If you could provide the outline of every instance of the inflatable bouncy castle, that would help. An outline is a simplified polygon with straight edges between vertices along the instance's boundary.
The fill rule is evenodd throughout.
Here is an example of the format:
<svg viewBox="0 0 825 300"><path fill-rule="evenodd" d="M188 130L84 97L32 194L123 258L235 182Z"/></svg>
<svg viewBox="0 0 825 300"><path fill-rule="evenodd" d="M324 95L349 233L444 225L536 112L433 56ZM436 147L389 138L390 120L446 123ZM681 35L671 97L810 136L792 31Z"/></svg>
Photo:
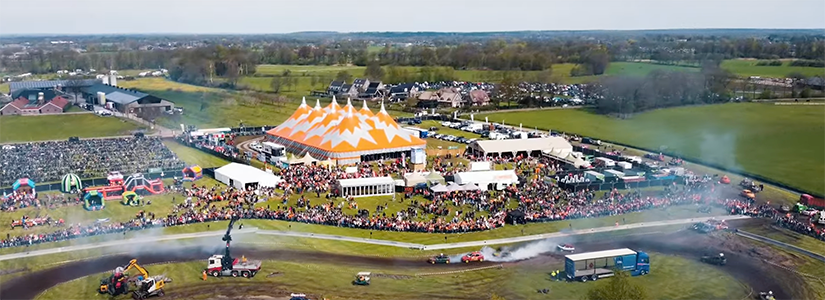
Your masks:
<svg viewBox="0 0 825 300"><path fill-rule="evenodd" d="M67 174L62 177L60 190L64 193L73 193L77 191L81 191L83 189L81 180L79 176L74 174Z"/></svg>
<svg viewBox="0 0 825 300"><path fill-rule="evenodd" d="M32 194L36 193L35 188L35 182L32 180L28 178L20 178L13 183L13 191L18 193L27 194Z"/></svg>
<svg viewBox="0 0 825 300"><path fill-rule="evenodd" d="M140 202L140 196L136 193L132 191L128 191L124 193L123 194L123 198L122 203L123 205L134 206L138 206Z"/></svg>
<svg viewBox="0 0 825 300"><path fill-rule="evenodd" d="M197 165L193 165L185 168L182 170L183 176L183 181L196 181L202 178L202 169L201 167Z"/></svg>
<svg viewBox="0 0 825 300"><path fill-rule="evenodd" d="M127 192L131 191L141 195L152 194L159 194L164 192L164 187L163 183L161 179L157 179L153 180L147 179L140 173L136 173L126 178L123 184L123 191Z"/></svg>
<svg viewBox="0 0 825 300"><path fill-rule="evenodd" d="M105 201L102 195L97 191L93 190L86 193L84 197L84 207L86 210L93 211L102 210L105 206Z"/></svg>

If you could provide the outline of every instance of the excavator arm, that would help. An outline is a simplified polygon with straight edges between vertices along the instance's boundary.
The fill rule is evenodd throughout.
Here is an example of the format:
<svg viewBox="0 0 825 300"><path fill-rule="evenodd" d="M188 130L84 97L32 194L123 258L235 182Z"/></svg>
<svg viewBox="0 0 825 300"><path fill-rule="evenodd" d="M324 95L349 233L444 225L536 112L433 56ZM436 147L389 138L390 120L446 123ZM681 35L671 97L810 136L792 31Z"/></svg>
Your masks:
<svg viewBox="0 0 825 300"><path fill-rule="evenodd" d="M137 259L132 259L129 264L124 270L124 274L133 268L134 268L138 271L143 278L149 278L149 275L145 268L144 268L137 263Z"/></svg>

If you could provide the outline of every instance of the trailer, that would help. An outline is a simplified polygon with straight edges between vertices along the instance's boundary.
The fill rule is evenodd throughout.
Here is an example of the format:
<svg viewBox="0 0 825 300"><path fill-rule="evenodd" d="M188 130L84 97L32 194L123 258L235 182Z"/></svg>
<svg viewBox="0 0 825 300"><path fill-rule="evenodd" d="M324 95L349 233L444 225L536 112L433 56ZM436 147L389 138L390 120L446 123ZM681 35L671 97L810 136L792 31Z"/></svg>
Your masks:
<svg viewBox="0 0 825 300"><path fill-rule="evenodd" d="M626 248L617 249L566 255L565 258L565 270L566 278L571 281L580 281L585 282L589 280L597 280L602 278L614 276L614 270L631 272L631 276L647 275L650 271L650 264L649 255L644 252L636 251Z"/></svg>
<svg viewBox="0 0 825 300"><path fill-rule="evenodd" d="M807 194L801 194L799 202L800 202L808 207L813 207L823 209L825 209L825 199L815 197L811 195Z"/></svg>
<svg viewBox="0 0 825 300"><path fill-rule="evenodd" d="M615 166L615 162L611 159L603 157L598 157L596 158L595 159L595 165L604 167L611 168Z"/></svg>
<svg viewBox="0 0 825 300"><path fill-rule="evenodd" d="M403 127L405 130L415 135L420 138L424 139L428 137L429 135L429 131L421 128L413 127Z"/></svg>

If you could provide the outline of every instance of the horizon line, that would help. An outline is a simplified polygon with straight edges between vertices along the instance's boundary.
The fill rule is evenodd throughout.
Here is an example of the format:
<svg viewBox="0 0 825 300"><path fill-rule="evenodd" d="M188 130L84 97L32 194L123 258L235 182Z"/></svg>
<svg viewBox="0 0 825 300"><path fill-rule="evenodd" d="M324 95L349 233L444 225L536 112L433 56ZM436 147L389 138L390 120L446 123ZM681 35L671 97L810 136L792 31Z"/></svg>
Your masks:
<svg viewBox="0 0 825 300"><path fill-rule="evenodd" d="M125 33L0 33L0 37L40 37L63 36L115 36L138 35L173 35L177 36L188 35L233 35L244 36L267 35L291 35L313 33L340 34L386 34L390 33L403 34L419 34L423 33L436 34L464 34L527 33L560 32L629 32L652 31L675 31L694 30L698 31L727 30L775 31L806 31L821 30L825 35L825 27L821 28L766 28L709 27L705 28L656 28L634 29L579 29L557 30L518 30L496 31L330 31L320 30L300 31L281 33L261 33L205 32L145 32L141 33L137 32Z"/></svg>

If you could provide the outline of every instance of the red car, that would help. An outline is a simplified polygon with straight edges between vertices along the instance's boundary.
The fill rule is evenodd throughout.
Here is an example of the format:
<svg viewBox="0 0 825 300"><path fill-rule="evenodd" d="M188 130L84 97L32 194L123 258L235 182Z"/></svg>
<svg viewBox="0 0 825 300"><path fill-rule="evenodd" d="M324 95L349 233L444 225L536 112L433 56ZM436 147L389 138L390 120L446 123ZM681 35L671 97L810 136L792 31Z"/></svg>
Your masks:
<svg viewBox="0 0 825 300"><path fill-rule="evenodd" d="M474 262L483 262L484 260L484 255L477 251L475 252L469 253L465 255L461 258L461 261L465 263Z"/></svg>

